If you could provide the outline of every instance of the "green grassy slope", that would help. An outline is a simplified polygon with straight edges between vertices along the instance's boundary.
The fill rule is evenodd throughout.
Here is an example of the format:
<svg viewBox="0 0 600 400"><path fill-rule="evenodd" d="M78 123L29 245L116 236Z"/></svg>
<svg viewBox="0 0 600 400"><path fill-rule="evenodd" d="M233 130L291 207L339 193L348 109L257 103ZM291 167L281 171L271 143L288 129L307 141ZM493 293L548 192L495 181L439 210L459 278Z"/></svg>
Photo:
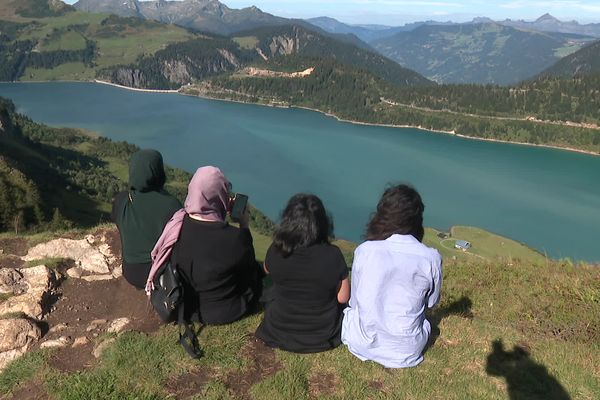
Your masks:
<svg viewBox="0 0 600 400"><path fill-rule="evenodd" d="M555 64L541 73L540 76L550 76L570 78L587 74L600 72L600 41L597 41L584 47L580 50L565 57L560 60Z"/></svg>
<svg viewBox="0 0 600 400"><path fill-rule="evenodd" d="M406 370L387 370L374 363L359 361L343 347L321 354L299 355L278 351L260 350L251 337L260 321L260 314L229 325L203 328L200 338L206 353L199 361L190 360L176 343L177 329L170 325L151 335L129 332L118 337L93 368L74 373L57 372L46 360L50 353L35 351L15 362L0 375L0 395L8 399L22 387L38 386L53 399L171 399L184 397L194 399L387 399L566 399L596 399L600 393L600 270L594 267L565 265L551 262L543 266L517 261L511 265L499 262L446 260L442 303L429 316L433 326L432 344L425 354L425 361L418 367Z"/></svg>

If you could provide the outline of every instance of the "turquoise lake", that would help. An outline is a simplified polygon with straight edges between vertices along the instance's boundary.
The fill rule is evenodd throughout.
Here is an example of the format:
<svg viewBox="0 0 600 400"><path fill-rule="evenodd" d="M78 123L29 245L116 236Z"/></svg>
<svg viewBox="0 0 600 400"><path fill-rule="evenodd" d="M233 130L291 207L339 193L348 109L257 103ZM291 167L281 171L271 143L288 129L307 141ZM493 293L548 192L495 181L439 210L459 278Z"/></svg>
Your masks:
<svg viewBox="0 0 600 400"><path fill-rule="evenodd" d="M20 112L39 122L55 126L79 127L94 131L112 139L129 141L143 148L154 148L161 151L167 163L193 172L199 166L210 164L221 167L233 183L235 190L249 195L251 202L275 220L291 194L306 191L320 195L334 218L336 236L358 241L384 187L390 183L409 182L420 191L426 204L425 221L427 226L445 230L454 225L472 225L518 240L555 258L568 257L600 262L600 157L552 149L472 140L419 130L366 126L340 122L316 112L297 109L282 109L201 99L172 94L134 92L99 84L83 83L37 83L33 84L0 84L0 96L12 99Z"/></svg>

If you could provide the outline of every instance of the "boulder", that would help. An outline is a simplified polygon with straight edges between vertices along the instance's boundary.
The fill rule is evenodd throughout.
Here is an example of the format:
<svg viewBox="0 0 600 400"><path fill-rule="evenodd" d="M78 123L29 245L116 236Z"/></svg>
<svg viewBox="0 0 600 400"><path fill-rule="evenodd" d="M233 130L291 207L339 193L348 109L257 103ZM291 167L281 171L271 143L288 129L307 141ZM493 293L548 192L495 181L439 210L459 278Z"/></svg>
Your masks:
<svg viewBox="0 0 600 400"><path fill-rule="evenodd" d="M45 302L54 289L54 286L56 281L54 272L43 265L15 270L16 274L14 276L20 275L22 279L18 282L19 288L26 287L25 293L10 297L5 301L0 304L0 315L6 314L21 313L33 318L39 319L43 317L45 312Z"/></svg>
<svg viewBox="0 0 600 400"><path fill-rule="evenodd" d="M86 329L87 332L89 332L102 329L107 323L108 325L108 320L104 319L97 319L92 321L91 321L87 328Z"/></svg>
<svg viewBox="0 0 600 400"><path fill-rule="evenodd" d="M27 255L21 258L25 261L29 261L48 257L55 258L73 259L78 267L87 273L96 274L111 274L110 265L116 261L116 257L112 253L109 246L105 243L95 247L96 240L84 239L79 240L60 238L46 243L40 244L30 249Z"/></svg>
<svg viewBox="0 0 600 400"><path fill-rule="evenodd" d="M72 347L76 347L83 346L89 343L89 339L86 337L84 336L76 338L73 342Z"/></svg>
<svg viewBox="0 0 600 400"><path fill-rule="evenodd" d="M33 292L11 297L0 304L0 315L11 314L23 314L36 319L41 319L44 314L43 302L44 303L43 293L39 292Z"/></svg>
<svg viewBox="0 0 600 400"><path fill-rule="evenodd" d="M35 343L40 339L42 334L40 329L35 323L23 318L8 319L0 320L0 372L13 360L21 356Z"/></svg>
<svg viewBox="0 0 600 400"><path fill-rule="evenodd" d="M106 330L107 332L112 333L118 334L123 332L126 326L130 323L130 319L125 317L121 318L119 318L112 321Z"/></svg>
<svg viewBox="0 0 600 400"><path fill-rule="evenodd" d="M11 268L0 268L0 294L18 294L23 293L27 290L27 286L25 282L23 282L23 276L17 269Z"/></svg>
<svg viewBox="0 0 600 400"><path fill-rule="evenodd" d="M45 342L43 342L40 346L40 348L60 348L68 346L70 344L70 340L67 336L63 336L55 340L49 340Z"/></svg>
<svg viewBox="0 0 600 400"><path fill-rule="evenodd" d="M43 265L33 267L20 269L19 271L22 275L28 287L27 292L36 291L48 292L54 289L56 280L55 272Z"/></svg>

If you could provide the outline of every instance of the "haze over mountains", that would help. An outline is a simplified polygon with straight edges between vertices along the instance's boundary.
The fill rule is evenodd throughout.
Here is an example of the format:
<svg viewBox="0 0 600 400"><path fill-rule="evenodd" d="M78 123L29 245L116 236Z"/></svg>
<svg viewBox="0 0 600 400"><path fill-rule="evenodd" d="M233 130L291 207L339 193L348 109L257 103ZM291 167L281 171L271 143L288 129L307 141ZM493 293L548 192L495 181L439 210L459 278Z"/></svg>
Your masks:
<svg viewBox="0 0 600 400"><path fill-rule="evenodd" d="M196 0L174 1L157 0L151 1L125 0L79 0L74 6L79 10L91 12L107 12L126 17L137 17L155 20L166 23L170 23L206 32L225 35L262 26L280 25L290 22L286 19L263 12L256 7L249 7L241 9L233 9L216 0Z"/></svg>
<svg viewBox="0 0 600 400"><path fill-rule="evenodd" d="M295 24L314 30L322 34L332 34L333 38L353 44L364 49L372 49L406 67L412 69L430 79L442 83L514 84L534 76L550 67L561 58L574 52L600 36L600 24L580 24L575 21L564 22L546 14L534 21L513 20L493 21L488 18L477 18L468 23L461 23L430 21L416 22L397 27L378 25L349 25L328 17L311 18L305 21L278 17L262 11L256 7L233 9L216 0L150 1L128 0L80 0L74 6L80 10L95 12L107 12L126 17L131 16L179 25L199 31L222 35L231 35L261 27Z"/></svg>

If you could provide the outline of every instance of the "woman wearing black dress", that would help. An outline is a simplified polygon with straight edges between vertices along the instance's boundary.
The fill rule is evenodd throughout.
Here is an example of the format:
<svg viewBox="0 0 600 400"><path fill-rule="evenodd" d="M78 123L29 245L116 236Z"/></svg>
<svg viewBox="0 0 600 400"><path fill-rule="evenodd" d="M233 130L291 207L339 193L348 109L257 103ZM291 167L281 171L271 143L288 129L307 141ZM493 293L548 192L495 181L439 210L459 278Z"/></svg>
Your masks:
<svg viewBox="0 0 600 400"><path fill-rule="evenodd" d="M170 257L186 283L185 298L185 308L188 320L196 320L206 324L215 325L231 323L241 318L254 310L262 293L262 279L264 273L255 259L252 236L248 227L248 215L246 211L240 221L239 228L228 224L225 220L230 205L229 192L230 184L218 167L206 166L198 169L190 182L184 208L176 212L168 223L152 252L153 265L146 283L146 290L150 292L155 274L164 261Z"/></svg>
<svg viewBox="0 0 600 400"><path fill-rule="evenodd" d="M348 301L350 293L347 265L339 248L329 243L332 225L320 199L314 195L298 194L291 198L283 212L280 225L274 236L274 240L266 255L264 270L271 275L273 284L266 302L264 319L256 331L256 336L263 340L267 345L289 351L301 353L310 353L328 350L336 347L341 343L340 334L343 305Z"/></svg>

